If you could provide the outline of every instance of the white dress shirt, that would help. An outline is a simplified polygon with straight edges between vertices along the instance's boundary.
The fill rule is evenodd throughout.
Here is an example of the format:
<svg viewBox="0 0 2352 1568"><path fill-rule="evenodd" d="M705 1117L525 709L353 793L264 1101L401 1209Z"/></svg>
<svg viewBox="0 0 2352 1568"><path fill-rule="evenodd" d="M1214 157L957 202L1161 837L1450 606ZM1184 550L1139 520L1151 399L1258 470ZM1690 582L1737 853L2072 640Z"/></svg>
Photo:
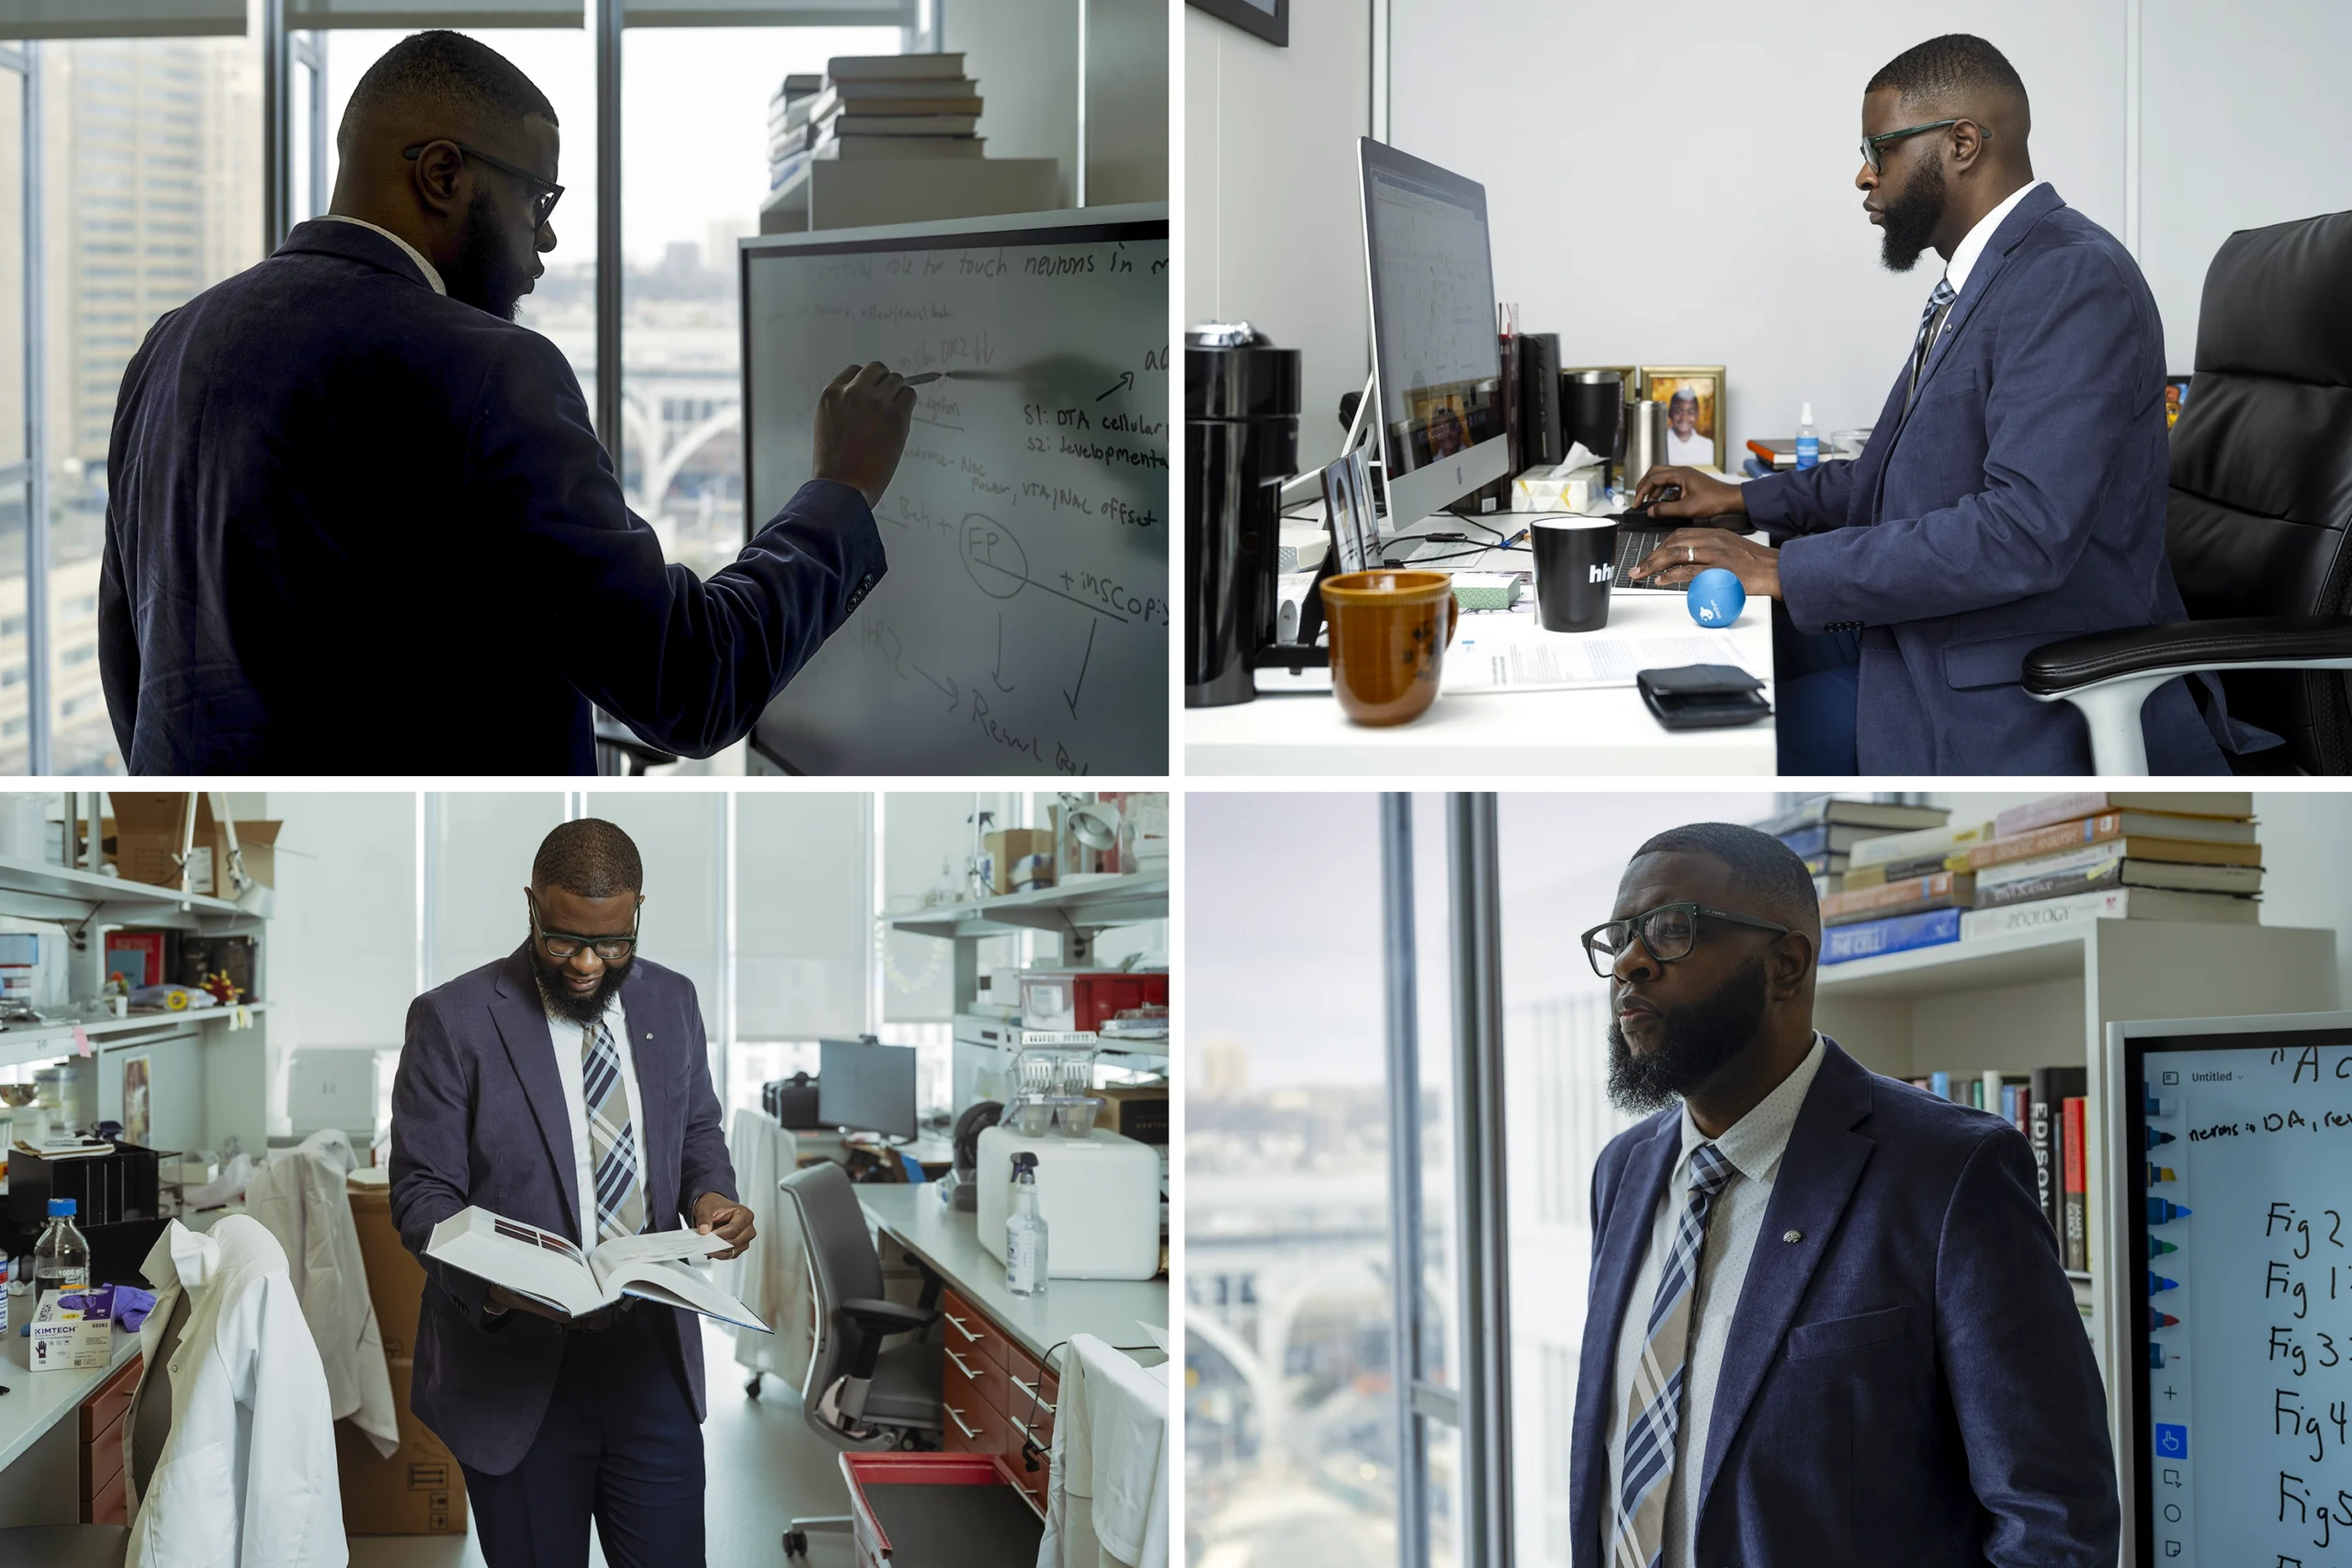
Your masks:
<svg viewBox="0 0 2352 1568"><path fill-rule="evenodd" d="M1945 276L1956 295L1965 288L1968 277L1997 229L2014 209L2032 191L2048 182L2037 179L2018 189L1978 220L1956 246L1946 268ZM1949 322L1950 312L1947 309L1944 322Z"/></svg>
<svg viewBox="0 0 2352 1568"><path fill-rule="evenodd" d="M351 223L369 230L393 242L419 267L427 282L436 294L447 295L444 280L435 267L410 243L393 231L364 220L345 215L330 213L320 216L325 220Z"/></svg>
<svg viewBox="0 0 2352 1568"><path fill-rule="evenodd" d="M582 1235L576 1237L584 1251L594 1246L596 1208L592 1150L584 1098L583 1032L589 1027L548 1011L550 1036L563 1094L576 1168ZM640 1188L644 1180L643 1117L626 1014L616 993L607 1000L605 1015L617 1049L621 1080L625 1087ZM656 1223L648 1195L646 1219L650 1226Z"/></svg>
<svg viewBox="0 0 2352 1568"><path fill-rule="evenodd" d="M1666 461L1672 464L1703 466L1712 466L1715 460L1715 448L1713 437L1694 432L1687 440L1675 432L1669 424L1666 446Z"/></svg>
<svg viewBox="0 0 2352 1568"><path fill-rule="evenodd" d="M1806 1056L1781 1085L1713 1144L1738 1172L1712 1201L1690 1310L1690 1339L1685 1358L1684 1401L1663 1526L1659 1568L1690 1568L1695 1540L1698 1469L1704 1461L1713 1406L1729 1332L1781 1162L1797 1116L1826 1053L1818 1032ZM1649 1243L1633 1289L1617 1345L1608 1433L1607 1497L1613 1502L1620 1495L1625 1435L1624 1398L1647 1340L1647 1322L1662 1269L1687 1202L1691 1152L1708 1140L1684 1106L1681 1115L1680 1150L1653 1217Z"/></svg>

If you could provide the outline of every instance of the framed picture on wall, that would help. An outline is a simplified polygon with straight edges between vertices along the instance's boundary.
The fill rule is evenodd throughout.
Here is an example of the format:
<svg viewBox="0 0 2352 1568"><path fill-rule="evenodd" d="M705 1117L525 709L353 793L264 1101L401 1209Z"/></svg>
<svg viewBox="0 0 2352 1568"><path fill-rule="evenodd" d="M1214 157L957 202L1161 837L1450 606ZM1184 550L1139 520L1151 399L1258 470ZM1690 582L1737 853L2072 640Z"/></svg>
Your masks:
<svg viewBox="0 0 2352 1568"><path fill-rule="evenodd" d="M1188 0L1192 6L1280 47L1287 47L1291 0Z"/></svg>
<svg viewBox="0 0 2352 1568"><path fill-rule="evenodd" d="M1667 405L1668 427L1664 462L1711 468L1723 472L1727 446L1727 430L1724 412L1724 367L1720 366L1643 367L1640 397Z"/></svg>

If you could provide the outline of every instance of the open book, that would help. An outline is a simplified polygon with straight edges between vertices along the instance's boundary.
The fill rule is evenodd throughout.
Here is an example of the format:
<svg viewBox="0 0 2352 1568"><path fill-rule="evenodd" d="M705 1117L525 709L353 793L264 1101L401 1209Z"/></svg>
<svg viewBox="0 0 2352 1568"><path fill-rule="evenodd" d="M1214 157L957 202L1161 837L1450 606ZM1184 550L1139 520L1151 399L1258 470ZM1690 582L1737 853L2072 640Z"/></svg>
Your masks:
<svg viewBox="0 0 2352 1568"><path fill-rule="evenodd" d="M729 1292L716 1286L688 1262L727 1248L721 1236L687 1230L655 1232L603 1242L585 1254L568 1239L469 1206L435 1225L425 1250L429 1257L573 1316L587 1314L630 1295L764 1332L773 1331Z"/></svg>

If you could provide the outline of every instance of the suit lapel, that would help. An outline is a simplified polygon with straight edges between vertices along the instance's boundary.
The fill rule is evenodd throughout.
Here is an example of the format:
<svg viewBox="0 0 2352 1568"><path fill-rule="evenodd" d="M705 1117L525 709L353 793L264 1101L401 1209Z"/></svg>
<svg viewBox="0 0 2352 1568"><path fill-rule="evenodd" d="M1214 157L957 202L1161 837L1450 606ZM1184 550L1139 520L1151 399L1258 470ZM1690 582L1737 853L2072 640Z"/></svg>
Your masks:
<svg viewBox="0 0 2352 1568"><path fill-rule="evenodd" d="M1875 1143L1852 1128L1869 1115L1871 1091L1868 1072L1825 1037L1825 1057L1791 1133L1731 1324L1711 1417L1698 1496L1701 1521L1724 1459L1791 1326L1800 1303L1841 1218ZM1792 1231L1803 1239L1793 1244L1781 1239Z"/></svg>
<svg viewBox="0 0 2352 1568"><path fill-rule="evenodd" d="M1631 1153L1604 1224L1596 1262L1579 1375L1576 1429L1589 1435L1580 1449L1574 1517L1594 1522L1600 1535L1581 1544L1592 1549L1581 1561L1598 1562L1607 1518L1607 1449L1618 1398L1613 1383L1617 1347L1636 1279L1648 1248L1657 1209L1680 1149L1679 1111L1661 1116L1653 1134Z"/></svg>
<svg viewBox="0 0 2352 1568"><path fill-rule="evenodd" d="M630 1037L630 1056L637 1081L643 1125L638 1129L639 1172L644 1190L649 1228L666 1229L678 1212L678 1199L663 1178L674 1174L675 1160L655 1158L654 1151L663 1148L674 1110L667 1092L668 1074L660 1070L664 1053L683 1037L646 975L639 969L622 985L621 1000Z"/></svg>
<svg viewBox="0 0 2352 1568"><path fill-rule="evenodd" d="M519 948L500 971L492 1017L540 1132L551 1167L560 1179L557 1184L565 1213L571 1217L576 1236L588 1235L579 1213L579 1175L561 1080L553 1056L553 1041L546 1010L528 968L530 959L527 948Z"/></svg>

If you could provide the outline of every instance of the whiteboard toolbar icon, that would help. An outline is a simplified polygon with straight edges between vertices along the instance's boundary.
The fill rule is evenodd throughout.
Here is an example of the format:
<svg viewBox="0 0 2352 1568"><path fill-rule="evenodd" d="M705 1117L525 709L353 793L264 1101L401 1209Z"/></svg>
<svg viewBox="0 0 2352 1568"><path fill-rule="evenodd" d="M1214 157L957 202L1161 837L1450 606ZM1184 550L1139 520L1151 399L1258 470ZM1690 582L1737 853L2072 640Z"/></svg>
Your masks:
<svg viewBox="0 0 2352 1568"><path fill-rule="evenodd" d="M2157 1453L2164 1458L2175 1460L2186 1460L2188 1456L2188 1442L2186 1426L2158 1423L2154 1427L2155 1446Z"/></svg>

